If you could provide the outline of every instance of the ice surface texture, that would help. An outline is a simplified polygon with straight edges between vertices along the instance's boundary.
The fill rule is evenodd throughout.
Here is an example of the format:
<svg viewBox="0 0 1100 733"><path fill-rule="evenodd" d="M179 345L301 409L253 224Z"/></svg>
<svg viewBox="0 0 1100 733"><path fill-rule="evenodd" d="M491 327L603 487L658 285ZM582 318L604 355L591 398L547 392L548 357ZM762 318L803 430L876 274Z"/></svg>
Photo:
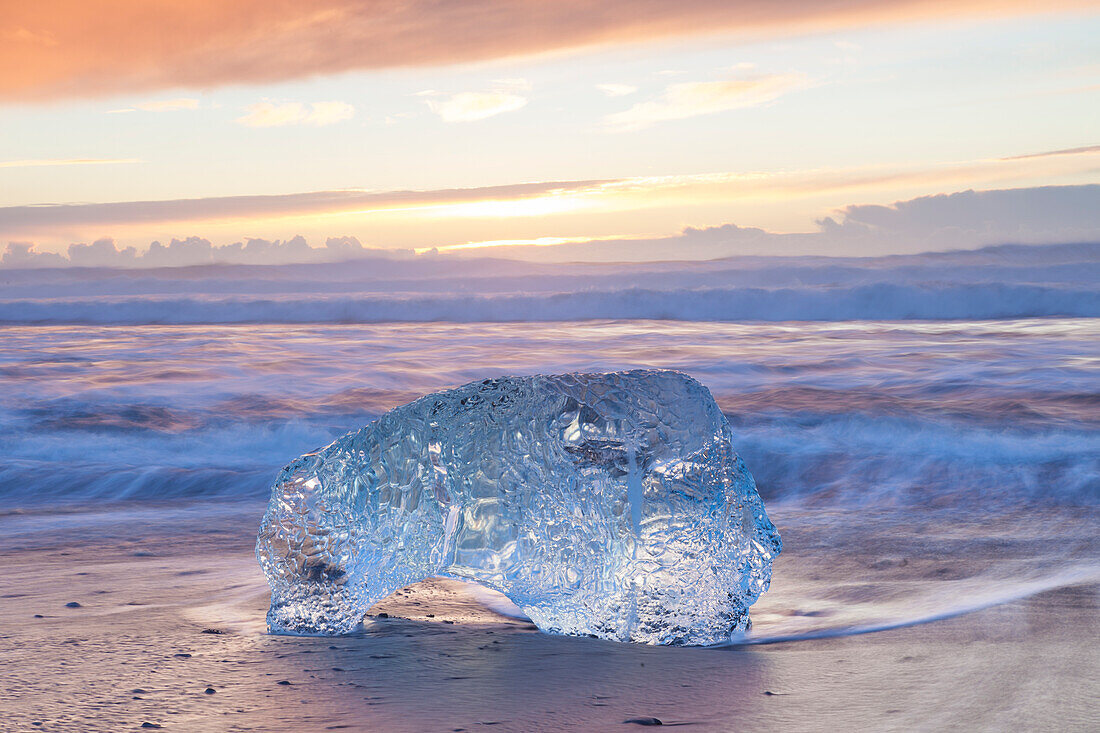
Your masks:
<svg viewBox="0 0 1100 733"><path fill-rule="evenodd" d="M727 641L731 633L749 629L748 608L769 585L772 561L782 546L747 469L732 448L730 427L706 387L680 372L641 371L491 379L423 397L291 463L279 474L258 536L257 555L273 591L267 624L276 633L335 635L355 630L369 607L399 588L433 575L471 580L506 594L544 631L652 644L704 645Z"/></svg>

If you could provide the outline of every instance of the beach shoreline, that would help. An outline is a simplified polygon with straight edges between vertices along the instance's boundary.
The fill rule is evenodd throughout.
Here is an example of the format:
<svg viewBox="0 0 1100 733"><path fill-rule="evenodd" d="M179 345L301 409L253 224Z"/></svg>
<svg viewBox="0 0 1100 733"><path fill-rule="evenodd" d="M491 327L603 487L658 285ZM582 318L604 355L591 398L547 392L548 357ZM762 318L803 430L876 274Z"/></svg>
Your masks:
<svg viewBox="0 0 1100 733"><path fill-rule="evenodd" d="M698 730L890 730L975 729L1088 730L1096 724L1099 585L1092 581L1062 586L952 618L872 634L719 649L655 648L541 634L525 621L501 617L480 605L454 581L435 579L412 586L374 606L361 633L339 638L279 637L264 633L267 586L252 556L253 533L262 505L239 503L104 514L29 514L0 518L5 532L0 676L7 691L0 713L10 730L138 731L145 722L169 730L206 731L286 730L445 731L628 730L628 719L654 718ZM774 514L788 544L776 566L772 589L752 611L761 634L838 626L849 608L890 615L890 599L915 610L935 596L942 603L976 578L993 578L1002 562L1017 566L1055 525L1048 524L1027 535L1025 516L1003 521L982 540L965 528L955 532L970 549L966 556L941 535L922 547L919 524L906 536L896 529L873 533L828 557L820 550L836 540L835 518L815 524L812 514L777 509ZM1082 537L1070 554L1094 564L1096 544Z"/></svg>

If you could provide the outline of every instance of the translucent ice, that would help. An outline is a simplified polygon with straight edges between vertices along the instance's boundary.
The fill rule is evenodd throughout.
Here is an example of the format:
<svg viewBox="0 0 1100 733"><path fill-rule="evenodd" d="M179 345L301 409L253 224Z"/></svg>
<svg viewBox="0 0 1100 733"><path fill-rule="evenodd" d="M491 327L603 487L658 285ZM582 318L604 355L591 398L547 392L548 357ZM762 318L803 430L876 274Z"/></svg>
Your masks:
<svg viewBox="0 0 1100 733"><path fill-rule="evenodd" d="M355 629L370 606L401 587L432 575L471 580L506 594L544 631L642 643L695 645L718 643L749 627L748 607L768 588L772 561L782 546L747 470L732 448L730 427L707 389L690 377L671 370L490 379L431 395L390 411L374 422L292 462L278 476L258 537L257 555L273 591L267 624L274 633L338 635Z"/></svg>

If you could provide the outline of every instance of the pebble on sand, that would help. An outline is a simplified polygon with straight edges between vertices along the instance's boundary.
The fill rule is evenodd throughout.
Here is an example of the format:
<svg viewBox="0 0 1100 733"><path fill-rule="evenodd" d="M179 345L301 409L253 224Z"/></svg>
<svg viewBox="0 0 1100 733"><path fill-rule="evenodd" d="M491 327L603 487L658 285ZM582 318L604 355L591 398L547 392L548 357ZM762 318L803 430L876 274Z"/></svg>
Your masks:
<svg viewBox="0 0 1100 733"><path fill-rule="evenodd" d="M66 604L65 603L65 607L70 608L80 608L81 604L77 602L73 601Z"/></svg>
<svg viewBox="0 0 1100 733"><path fill-rule="evenodd" d="M662 726L663 722L659 719L655 717L638 717L625 720L623 724L634 724L644 726Z"/></svg>

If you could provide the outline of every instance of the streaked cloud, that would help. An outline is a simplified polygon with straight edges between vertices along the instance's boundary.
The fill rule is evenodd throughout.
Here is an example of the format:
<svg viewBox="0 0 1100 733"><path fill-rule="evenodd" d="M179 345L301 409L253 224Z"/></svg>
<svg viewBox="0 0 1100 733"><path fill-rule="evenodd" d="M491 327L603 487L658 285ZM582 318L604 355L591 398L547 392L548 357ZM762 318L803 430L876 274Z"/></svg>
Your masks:
<svg viewBox="0 0 1100 733"><path fill-rule="evenodd" d="M610 130L623 131L642 129L658 122L683 119L761 105L775 100L784 94L805 86L808 78L799 74L777 74L744 79L678 83L669 86L661 96L655 99L639 103L625 111L606 116L603 120Z"/></svg>
<svg viewBox="0 0 1100 733"><path fill-rule="evenodd" d="M1080 147L1053 150L1007 157L1002 159L1007 161L1016 160L1021 160L1044 157L1070 155L1100 153L1100 145L1092 145Z"/></svg>
<svg viewBox="0 0 1100 733"><path fill-rule="evenodd" d="M310 104L295 102L278 103L266 101L250 105L247 113L235 120L239 124L250 127L272 127L292 125L326 126L350 119L354 116L355 108L348 103L337 101L317 102Z"/></svg>
<svg viewBox="0 0 1100 733"><path fill-rule="evenodd" d="M600 84L596 84L595 87L609 97L616 97L629 95L635 93L639 89L635 86L618 83L604 83Z"/></svg>
<svg viewBox="0 0 1100 733"><path fill-rule="evenodd" d="M79 204L56 204L0 207L0 232L7 233L53 227L78 227L98 225L196 221L353 212L365 212L463 205L472 202L520 201L537 197L574 195L595 189L610 182L602 180L527 183L479 188L381 192L358 190L321 191L280 195L234 196L187 199Z"/></svg>
<svg viewBox="0 0 1100 733"><path fill-rule="evenodd" d="M94 165L136 163L141 161L135 158L116 159L71 158L73 159L32 159L5 161L0 161L0 168L54 167L59 166Z"/></svg>
<svg viewBox="0 0 1100 733"><path fill-rule="evenodd" d="M264 0L158 0L153 13L147 0L40 0L7 4L0 29L0 100L35 100L95 96L179 87L202 88L244 83L268 83L361 69L439 66L668 38L735 33L742 37L778 36L920 19L1048 13L1092 7L1092 0L1054 0L1040 4L1018 0L960 0L951 4L936 0L769 1L765 0L604 0L411 0L400 3L368 3L361 0L316 0L307 3Z"/></svg>

